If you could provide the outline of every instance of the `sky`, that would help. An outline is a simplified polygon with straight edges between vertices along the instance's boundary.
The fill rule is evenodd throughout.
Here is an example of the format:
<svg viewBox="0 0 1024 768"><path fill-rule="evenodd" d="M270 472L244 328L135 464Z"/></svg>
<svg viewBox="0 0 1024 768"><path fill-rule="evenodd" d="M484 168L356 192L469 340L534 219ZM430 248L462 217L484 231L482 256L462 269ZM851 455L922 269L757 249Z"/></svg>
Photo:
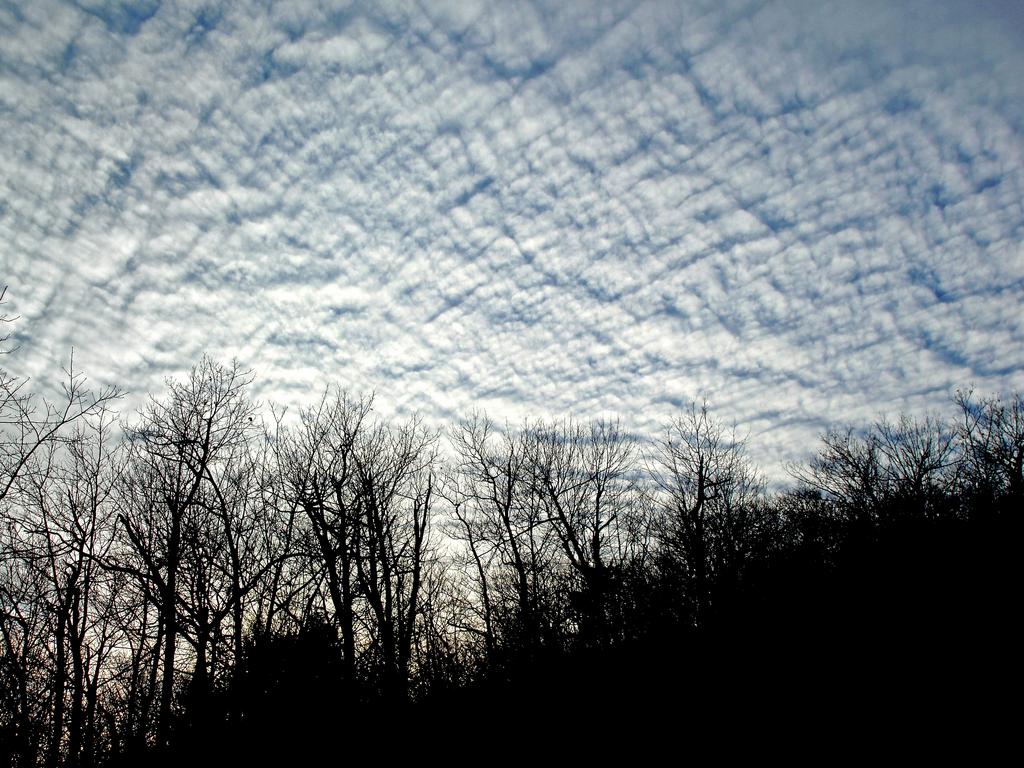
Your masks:
<svg viewBox="0 0 1024 768"><path fill-rule="evenodd" d="M96 386L119 384L129 413L206 354L254 369L254 397L293 408L317 399L325 384L376 395L379 411L445 425L480 409L497 419L616 415L638 435L654 435L685 404L704 397L720 421L737 423L754 459L771 475L812 451L824 429L898 413L948 412L956 387L1005 393L1024 386L1024 4L1013 2L799 2L332 2L0 1L0 272L20 347L1 362L45 391L71 355Z"/></svg>

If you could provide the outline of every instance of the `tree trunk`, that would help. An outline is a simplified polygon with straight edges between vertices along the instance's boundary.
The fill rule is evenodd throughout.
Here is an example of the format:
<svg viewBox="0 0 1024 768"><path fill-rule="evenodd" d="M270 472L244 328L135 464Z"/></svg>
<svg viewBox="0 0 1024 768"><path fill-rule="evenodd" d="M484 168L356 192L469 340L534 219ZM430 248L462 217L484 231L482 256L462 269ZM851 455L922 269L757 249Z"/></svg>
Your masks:
<svg viewBox="0 0 1024 768"><path fill-rule="evenodd" d="M56 619L57 625L54 640L56 648L55 666L51 692L54 700L53 718L51 728L51 740L47 762L48 768L55 768L61 763L61 749L64 732L65 706L65 695L67 672L66 643L67 607L65 603L58 608Z"/></svg>
<svg viewBox="0 0 1024 768"><path fill-rule="evenodd" d="M174 688L174 669L176 650L177 628L176 598L177 588L177 576L181 531L180 511L176 504L171 504L172 523L167 555L167 575L164 592L162 596L161 616L164 627L164 651L158 728L157 732L158 744L161 749L168 747L170 741L171 719Z"/></svg>

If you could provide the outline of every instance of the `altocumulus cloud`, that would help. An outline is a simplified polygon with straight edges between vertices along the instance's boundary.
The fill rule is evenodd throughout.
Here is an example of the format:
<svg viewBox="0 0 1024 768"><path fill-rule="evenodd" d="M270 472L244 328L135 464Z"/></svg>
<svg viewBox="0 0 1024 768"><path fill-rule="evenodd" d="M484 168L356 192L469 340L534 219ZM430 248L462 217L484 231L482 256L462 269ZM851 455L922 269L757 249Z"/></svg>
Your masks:
<svg viewBox="0 0 1024 768"><path fill-rule="evenodd" d="M382 409L445 421L479 406L498 416L620 413L637 432L650 433L682 402L705 394L718 412L751 430L755 456L770 466L801 455L833 420L871 420L880 410L941 408L957 384L1001 391L1024 385L1024 165L1024 15L1013 2L501 3L229 3L81 0L0 6L0 280L9 285L23 349L4 361L16 372L47 380L70 349L94 381L121 383L141 397L189 367L205 351L255 368L262 399L305 403L328 381L379 394Z"/></svg>

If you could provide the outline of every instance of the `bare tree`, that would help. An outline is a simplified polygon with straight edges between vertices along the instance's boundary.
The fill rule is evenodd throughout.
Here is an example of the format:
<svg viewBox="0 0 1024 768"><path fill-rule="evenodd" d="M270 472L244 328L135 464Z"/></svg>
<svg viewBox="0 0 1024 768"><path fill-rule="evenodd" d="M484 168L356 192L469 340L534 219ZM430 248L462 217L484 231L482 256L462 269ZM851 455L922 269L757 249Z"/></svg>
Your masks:
<svg viewBox="0 0 1024 768"><path fill-rule="evenodd" d="M43 672L48 666L46 657L49 616L45 604L38 598L46 589L43 575L20 550L25 535L22 522L9 518L5 522L0 545L0 637L3 652L0 656L0 755L11 766L36 766L38 756L45 751L47 739L46 719L49 681Z"/></svg>
<svg viewBox="0 0 1024 768"><path fill-rule="evenodd" d="M752 521L757 518L755 505L762 492L763 482L746 458L743 441L737 438L734 430L727 430L711 417L706 403L694 403L669 424L649 463L648 470L658 490L661 513L660 532L661 544L671 566L682 568L682 579L694 612L693 619L697 626L705 625L711 612L713 581L723 567L735 568L752 531Z"/></svg>
<svg viewBox="0 0 1024 768"><path fill-rule="evenodd" d="M482 633L489 665L503 663L501 656L528 664L543 647L555 645L560 632L563 597L551 589L561 570L560 545L535 479L538 433L528 425L518 430L507 424L500 432L487 417L476 413L453 430L454 461L442 490L449 505L448 534L465 545L463 552L476 595L471 604L479 619L466 625Z"/></svg>
<svg viewBox="0 0 1024 768"><path fill-rule="evenodd" d="M902 414L896 422L881 419L860 435L852 427L842 431L830 431L823 438L824 447L811 459L807 467L790 467L790 473L805 486L821 492L850 519L865 523L913 514L924 515L939 514L937 506L956 483L960 457L955 432L934 415L918 420Z"/></svg>
<svg viewBox="0 0 1024 768"><path fill-rule="evenodd" d="M937 416L926 416L922 420L901 415L897 421L880 420L875 426L878 446L884 458L887 490L891 499L904 507L903 514L934 516L943 513L943 502L955 486L960 458L955 431Z"/></svg>
<svg viewBox="0 0 1024 768"><path fill-rule="evenodd" d="M252 376L236 363L226 367L204 358L183 382L168 381L169 395L166 400L153 399L136 425L129 429L131 460L124 509L119 518L128 544L121 559L109 566L131 575L158 611L163 656L157 729L157 743L165 748L169 741L179 635L189 622L192 632L188 637L197 651L196 672L205 676L204 639L213 626L205 595L213 548L220 546L219 536L204 546L201 536L215 524L211 506L228 515L223 483L219 481L256 431L255 408L244 394ZM237 572L227 606L233 607L241 597Z"/></svg>
<svg viewBox="0 0 1024 768"><path fill-rule="evenodd" d="M96 712L95 684L90 686L110 645L107 630L100 628L103 579L91 557L106 541L105 510L109 441L110 405L121 396L116 386L93 392L84 376L75 369L73 351L58 400L49 400L28 391L28 381L0 368L0 525L3 531L4 584L0 585L0 627L5 638L6 667L17 693L7 700L16 705L12 719L22 756L45 751L47 763L55 765L69 749L77 759L87 752L86 740ZM49 745L32 744L28 734L41 723L41 717L49 723ZM46 706L29 699L33 680L46 682ZM0 328L17 319L0 313ZM11 333L0 333L0 345L8 341ZM6 294L6 288L0 291L0 306Z"/></svg>
<svg viewBox="0 0 1024 768"><path fill-rule="evenodd" d="M63 431L78 420L101 412L121 396L121 392L113 386L94 392L88 386L87 378L75 369L73 350L68 367L64 369L65 377L61 385L62 395L59 401L52 401L39 397L28 391L26 379L17 377L0 367L0 503L10 492L20 475L32 469L32 457L49 443L60 438ZM14 319L0 314L0 325ZM7 288L0 292L1 301ZM6 334L0 339L0 343L8 338ZM12 350L2 350L1 354Z"/></svg>
<svg viewBox="0 0 1024 768"><path fill-rule="evenodd" d="M610 640L606 612L617 597L616 584L629 554L631 543L625 533L630 527L630 516L644 509L638 483L639 477L635 441L624 432L617 421L597 420L584 424L568 420L562 423L538 424L531 428L531 468L533 489L541 501L566 561L580 585L571 596L580 617L580 631L582 642L600 647Z"/></svg>
<svg viewBox="0 0 1024 768"><path fill-rule="evenodd" d="M885 498L883 458L876 438L870 435L864 436L858 435L852 427L842 431L831 430L822 437L823 448L811 458L807 467L797 466L790 467L790 473L806 487L820 492L831 502L835 503L846 516L852 519L870 520L876 515Z"/></svg>
<svg viewBox="0 0 1024 768"><path fill-rule="evenodd" d="M44 591L38 596L47 609L49 620L49 685L51 694L49 764L91 764L103 747L100 687L107 661L120 637L114 609L119 578L101 568L99 563L109 553L114 541L114 506L111 499L121 467L117 444L112 440L113 414L104 410L92 418L80 419L72 436L45 451L46 467L29 474L22 484L23 553L39 572Z"/></svg>
<svg viewBox="0 0 1024 768"><path fill-rule="evenodd" d="M369 608L370 654L377 659L376 668L385 697L402 699L407 696L411 658L417 626L423 609L421 601L425 572L432 556L433 545L430 534L435 502L436 435L413 420L396 428L379 423L361 433L354 452L353 501L357 523L355 531L356 571L360 592Z"/></svg>
<svg viewBox="0 0 1024 768"><path fill-rule="evenodd" d="M281 499L298 511L302 522L296 519L295 546L300 574L286 602L303 592L306 613L322 599L331 623L341 634L343 675L352 683L358 678L377 685L387 697L403 698L407 695L412 658L424 605L421 600L432 554L431 527L435 497L436 436L416 421L395 427L371 418L372 398L353 398L341 390L325 393L317 406L301 411L298 427L282 430L279 442L279 470L282 479ZM274 575L287 580L283 571Z"/></svg>
<svg viewBox="0 0 1024 768"><path fill-rule="evenodd" d="M1024 500L1024 397L1018 392L1005 399L994 396L977 399L971 390L956 392L955 402L961 412L957 433L964 447L966 467L964 479L973 492L995 497L1005 494L1012 503Z"/></svg>
<svg viewBox="0 0 1024 768"><path fill-rule="evenodd" d="M356 451L372 409L372 398L354 399L339 390L333 397L326 391L317 407L301 411L299 428L283 437L280 470L287 486L283 493L305 514L314 551L308 553L308 562L313 562L325 581L334 619L342 634L344 673L350 682L355 680L357 650L355 604L357 595L356 566L359 519L357 511L358 488Z"/></svg>

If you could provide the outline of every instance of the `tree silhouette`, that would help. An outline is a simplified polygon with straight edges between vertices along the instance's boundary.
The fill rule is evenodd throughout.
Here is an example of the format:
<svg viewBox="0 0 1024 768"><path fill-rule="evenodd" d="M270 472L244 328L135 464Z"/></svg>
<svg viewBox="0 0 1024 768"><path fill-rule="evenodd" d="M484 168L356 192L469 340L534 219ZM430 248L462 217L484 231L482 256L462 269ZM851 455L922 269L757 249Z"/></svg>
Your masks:
<svg viewBox="0 0 1024 768"><path fill-rule="evenodd" d="M706 404L693 403L669 424L650 461L649 471L658 492L661 516L658 528L663 555L662 562L670 577L678 577L692 611L694 626L703 626L710 619L715 578L737 571L746 552L754 545L753 538L766 527L768 516L760 501L764 483L746 458L743 444L732 430L727 430L713 419Z"/></svg>
<svg viewBox="0 0 1024 768"><path fill-rule="evenodd" d="M153 399L129 432L130 450L123 509L119 518L126 540L120 557L108 566L133 577L158 614L157 646L162 646L157 742L164 749L170 744L179 638L183 634L195 649L194 679L201 690L207 687L209 640L223 618L241 599L240 575L237 571L237 541L231 536L227 510L224 477L254 431L254 407L244 395L252 376L236 364L226 368L204 357L184 382L168 381L169 396L164 400ZM231 596L220 606L210 605L210 587L214 556L225 542L233 559ZM218 510L223 518L218 521L213 509ZM227 542L220 537L227 532Z"/></svg>
<svg viewBox="0 0 1024 768"><path fill-rule="evenodd" d="M0 524L0 755L5 765L38 766L244 761L243 746L325 744L353 759L376 756L400 734L413 735L458 724L482 734L556 720L567 729L624 722L624 708L647 716L657 707L692 725L725 711L736 734L766 712L847 717L861 708L883 713L891 700L924 711L983 699L976 671L998 680L1010 655L1024 436L1022 399L956 395L956 424L935 416L880 419L866 428L835 426L804 465L791 467L797 486L772 493L746 455L744 442L695 401L669 422L661 440L645 445L615 421L532 421L500 427L479 413L451 428L447 442L420 421L381 418L369 399L335 388L290 421L280 408L267 423L249 394L252 373L205 358L117 433L110 392L88 396L83 379L72 373L64 412L16 387L7 402Z"/></svg>
<svg viewBox="0 0 1024 768"><path fill-rule="evenodd" d="M995 396L976 399L972 391L958 391L954 399L961 413L957 433L964 452L963 480L966 491L995 503L1004 499L1008 507L1024 503L1024 397L1019 393L1013 393L1006 401Z"/></svg>
<svg viewBox="0 0 1024 768"><path fill-rule="evenodd" d="M32 461L38 452L60 438L63 432L82 419L102 413L122 396L118 387L111 386L95 392L89 388L86 377L75 369L73 350L68 365L64 370L64 379L61 383L62 395L61 400L51 401L37 396L27 389L27 379L16 377L0 366L0 504L11 491L21 475L40 471ZM0 312L0 329L17 319ZM11 335L10 331L0 333L0 346L9 340ZM0 307L4 303L7 287L0 290ZM16 350L0 348L0 355L9 354Z"/></svg>

